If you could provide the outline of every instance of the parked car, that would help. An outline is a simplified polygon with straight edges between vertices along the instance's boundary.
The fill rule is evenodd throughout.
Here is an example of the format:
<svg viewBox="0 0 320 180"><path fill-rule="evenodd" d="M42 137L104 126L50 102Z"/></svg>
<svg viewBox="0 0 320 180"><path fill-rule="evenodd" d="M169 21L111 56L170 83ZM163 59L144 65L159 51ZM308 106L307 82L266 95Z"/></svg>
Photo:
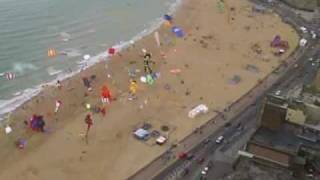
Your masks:
<svg viewBox="0 0 320 180"><path fill-rule="evenodd" d="M216 144L221 144L223 142L224 138L223 136L219 136L216 140L216 142L215 140Z"/></svg>
<svg viewBox="0 0 320 180"><path fill-rule="evenodd" d="M306 27L301 26L300 29L303 33L307 33L308 31Z"/></svg>
<svg viewBox="0 0 320 180"><path fill-rule="evenodd" d="M188 155L186 155L188 154L184 152L180 152L179 154L178 152L178 158L181 159L186 159Z"/></svg>
<svg viewBox="0 0 320 180"><path fill-rule="evenodd" d="M277 90L275 93L275 95L279 96L281 94L281 90Z"/></svg>
<svg viewBox="0 0 320 180"><path fill-rule="evenodd" d="M206 179L207 174L209 170L209 168L208 167L204 167L201 171L201 179Z"/></svg>

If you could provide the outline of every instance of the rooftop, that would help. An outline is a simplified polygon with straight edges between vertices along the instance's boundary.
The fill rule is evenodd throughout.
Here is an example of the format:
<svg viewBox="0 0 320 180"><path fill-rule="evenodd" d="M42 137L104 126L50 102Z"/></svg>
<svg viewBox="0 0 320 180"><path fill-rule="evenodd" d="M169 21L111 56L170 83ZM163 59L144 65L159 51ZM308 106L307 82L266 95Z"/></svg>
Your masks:
<svg viewBox="0 0 320 180"><path fill-rule="evenodd" d="M302 125L304 125L306 121L306 117L303 111L299 109L293 109L289 108L287 109L286 120L295 124Z"/></svg>
<svg viewBox="0 0 320 180"><path fill-rule="evenodd" d="M265 128L259 128L252 138L252 140L250 141L260 144L276 149L280 151L292 154L294 154L298 151L300 146L302 145L315 148L320 150L320 145L319 143L315 143L304 138L299 137L300 134L301 136L301 129L296 127L296 126L288 123L284 123L281 128L281 129L276 130L272 130Z"/></svg>

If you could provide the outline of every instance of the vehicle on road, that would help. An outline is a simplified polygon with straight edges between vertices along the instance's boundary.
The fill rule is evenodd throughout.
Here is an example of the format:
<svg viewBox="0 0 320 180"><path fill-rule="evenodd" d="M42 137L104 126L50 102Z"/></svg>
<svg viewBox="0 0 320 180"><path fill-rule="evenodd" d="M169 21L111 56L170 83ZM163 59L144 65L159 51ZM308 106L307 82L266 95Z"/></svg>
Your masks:
<svg viewBox="0 0 320 180"><path fill-rule="evenodd" d="M207 178L207 176L209 169L208 167L204 167L201 171L200 176L200 180L206 180Z"/></svg>
<svg viewBox="0 0 320 180"><path fill-rule="evenodd" d="M215 140L216 144L221 144L223 142L224 138L223 136L219 136L216 140L216 142Z"/></svg>
<svg viewBox="0 0 320 180"><path fill-rule="evenodd" d="M281 90L277 90L275 93L275 95L280 96L281 94Z"/></svg>
<svg viewBox="0 0 320 180"><path fill-rule="evenodd" d="M188 154L184 152L180 152L179 154L178 152L178 158L181 159L186 159L188 155Z"/></svg>
<svg viewBox="0 0 320 180"><path fill-rule="evenodd" d="M312 37L312 39L316 39L317 38L317 34L313 31L310 32L310 33Z"/></svg>
<svg viewBox="0 0 320 180"><path fill-rule="evenodd" d="M303 33L307 33L308 31L306 27L301 26L300 29Z"/></svg>
<svg viewBox="0 0 320 180"><path fill-rule="evenodd" d="M202 171L201 172L202 175L206 175L209 169L208 167L204 167Z"/></svg>

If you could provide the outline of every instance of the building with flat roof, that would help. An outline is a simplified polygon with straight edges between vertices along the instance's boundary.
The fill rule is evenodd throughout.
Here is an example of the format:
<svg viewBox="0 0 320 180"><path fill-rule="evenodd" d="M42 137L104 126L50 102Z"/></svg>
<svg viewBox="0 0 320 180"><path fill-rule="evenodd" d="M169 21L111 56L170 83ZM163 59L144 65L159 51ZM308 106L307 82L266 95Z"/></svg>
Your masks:
<svg viewBox="0 0 320 180"><path fill-rule="evenodd" d="M298 106L290 107L290 105L282 102L278 104L274 101L267 101L263 108L261 119L261 125L251 138L242 154L250 154L249 158L259 163L272 166L280 166L291 170L298 169L304 169L304 167L311 163L316 163L318 158L320 159L320 137L316 132L318 131L310 131L307 126L308 118L313 117L308 114L313 113L318 114L317 107L311 106L313 109L308 111L309 106L304 106L300 107ZM319 164L319 173L320 171L320 162ZM315 119L316 115L314 115Z"/></svg>

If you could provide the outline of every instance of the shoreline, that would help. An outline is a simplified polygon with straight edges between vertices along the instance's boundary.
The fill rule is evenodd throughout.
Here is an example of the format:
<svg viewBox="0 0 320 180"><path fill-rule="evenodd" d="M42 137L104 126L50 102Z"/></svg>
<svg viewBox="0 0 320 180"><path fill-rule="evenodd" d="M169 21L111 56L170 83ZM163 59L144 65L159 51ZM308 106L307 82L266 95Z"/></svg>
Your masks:
<svg viewBox="0 0 320 180"><path fill-rule="evenodd" d="M4 140L1 144L0 157L5 157L3 162L11 162L6 166L2 165L0 177L11 177L10 174L27 174L29 178L35 177L46 177L55 172L60 179L76 179L94 175L95 179L122 179L132 174L163 152L172 144L183 138L196 127L208 121L207 118L215 115L214 109L221 110L232 103L236 98L243 95L262 78L279 64L286 57L267 62L254 61L255 57L247 46L251 43L243 42L239 34L243 34L242 30L237 27L247 21L253 23L242 14L236 17L240 19L232 29L225 22L224 15L208 11L207 3L211 1L195 2L190 0L182 2L174 16L179 24L188 34L187 39L177 39L174 45L165 45L160 49L168 55L167 60L162 60L158 49L151 34L139 40L135 46L124 50L121 56L114 57L107 63L99 63L63 82L64 92L51 88L47 88L11 117L17 122L13 122L14 132L13 139L26 134L25 130L20 123L33 112L44 113L45 117L52 132L44 135L40 135L27 131L28 147L21 152L8 147L13 141L0 136ZM145 47L153 53L157 63L156 71L162 74L153 87L140 84L141 88L138 93L139 99L133 102L126 101L128 80L126 67L130 65L130 61L141 59L140 52ZM87 146L77 134L83 130L83 117L87 112L83 106L85 103L98 104L100 86L106 83L110 86L112 94L118 99L108 107L108 112L105 119L95 114L96 124L90 138L92 142ZM153 146L149 147L142 143L132 138L131 132L133 127L145 121L149 122L156 127L166 124L177 129L173 132L167 145L161 147ZM287 34L289 28L273 16L262 17L262 15L257 15L258 20L272 18L277 23L276 27L268 26L261 29L257 26L258 30L265 31L267 38L260 39L251 33L248 41L259 41L265 48L274 33L281 30L279 26L285 29L281 31L285 38L296 33ZM192 120L187 118L186 114L190 108L200 102L207 104L211 110L208 114ZM97 75L97 81L93 82L94 92L88 97L83 97L84 90L80 77L93 75ZM68 101L59 114L55 115L51 112L54 107L53 103L56 98ZM244 71L243 66L252 61L261 69L259 74ZM228 79L235 74L241 74L242 82L236 85L228 84ZM215 31L215 24L208 26L205 18L212 14L214 19L221 27ZM183 69L181 75L175 76L169 73L170 69L177 67ZM53 151L58 159L47 157L41 162L36 160ZM226 42L233 43L239 43L235 50L229 52ZM247 6L248 2L233 1L233 5L239 8ZM41 173L33 173L33 170L21 168L26 164L35 169L41 169ZM229 37L223 37L224 33L220 33L221 29L227 32L235 32ZM162 36L169 30L162 26L158 31ZM162 87L168 83L173 90L166 92ZM83 174L84 167L92 169L91 174ZM78 163L78 150L89 152L81 155ZM199 41L207 42L210 46L197 45ZM191 89L191 95L184 95L187 88ZM136 163L136 167L128 167L124 164ZM205 38L212 35L215 39L213 42ZM111 79L104 77L109 71L112 75ZM296 45L296 39L290 40L290 44ZM63 163L69 160L73 168ZM147 100L143 109L139 109L139 105L143 104ZM57 172L57 168L66 171L65 173ZM141 69L140 61L135 67ZM62 146L63 152L56 151ZM58 168L54 163L62 163ZM8 158L4 155L13 155ZM103 154L104 159L98 155ZM33 161L40 163L36 165ZM246 57L240 53L245 53Z"/></svg>
<svg viewBox="0 0 320 180"><path fill-rule="evenodd" d="M82 59L78 61L78 65L77 69L71 72L64 72L60 73L54 80L48 82L44 82L38 85L13 93L11 99L0 99L1 104L0 105L0 123L7 123L5 121L10 113L14 112L18 108L26 103L43 91L46 87L51 86L55 86L56 80L65 81L80 73L81 71L91 67L97 64L102 61L109 61L111 57L105 52L102 52L92 57L86 62ZM162 26L164 22L163 17L159 17L149 23L149 27L145 28L130 39L126 41L121 41L118 43L111 46L117 50L117 52L121 53L132 45L131 42L136 42L151 34ZM168 8L167 14L174 14L177 9L182 2L182 0L176 0ZM82 69L82 64L87 64ZM10 108L5 108L6 106L10 106ZM62 74L61 79L59 76Z"/></svg>

